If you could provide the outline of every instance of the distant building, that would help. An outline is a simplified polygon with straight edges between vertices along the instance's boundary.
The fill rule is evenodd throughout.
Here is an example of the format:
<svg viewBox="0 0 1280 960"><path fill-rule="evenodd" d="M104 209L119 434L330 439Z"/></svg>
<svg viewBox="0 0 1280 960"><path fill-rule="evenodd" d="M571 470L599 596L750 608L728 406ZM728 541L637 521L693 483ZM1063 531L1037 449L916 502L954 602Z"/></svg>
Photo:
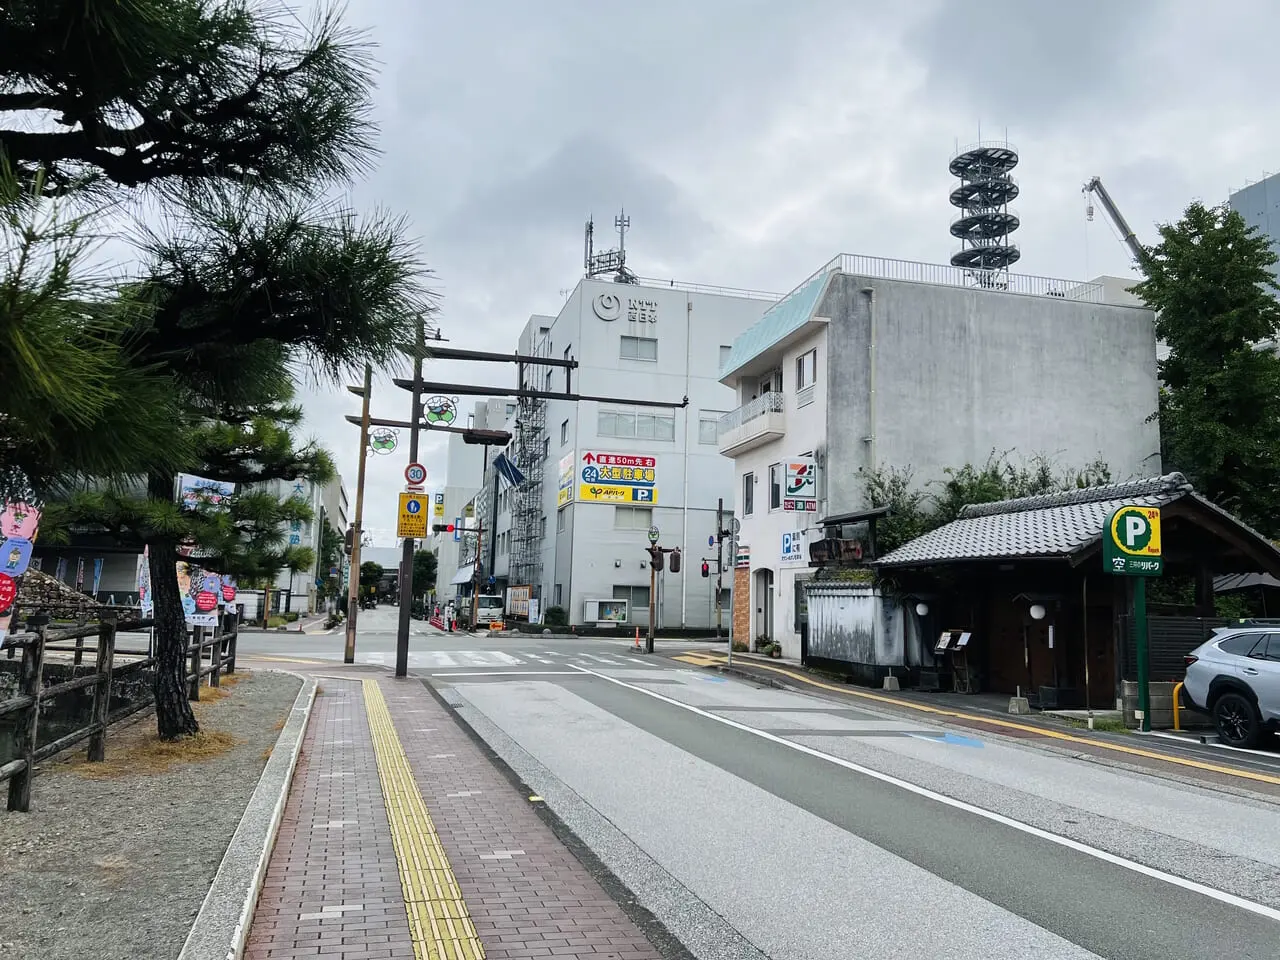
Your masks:
<svg viewBox="0 0 1280 960"><path fill-rule="evenodd" d="M1117 481L1160 473L1158 427L1148 419L1158 409L1154 317L1146 307L1108 302L1123 292L1104 283L1074 284L1014 274L1002 275L999 286L975 287L970 270L846 255L832 260L735 339L720 377L736 394L735 407L718 420L718 450L734 462L735 513L742 525L734 598L735 637L752 642L777 640L786 656L798 657L805 612L803 582L812 575L808 547L822 537L820 520L868 508L867 473L887 467L910 468L917 487L942 478L946 468L985 462L993 452L1049 456L1071 469L1102 458Z"/></svg>
<svg viewBox="0 0 1280 960"><path fill-rule="evenodd" d="M1239 213L1248 225L1256 228L1269 239L1272 251L1280 257L1280 174L1274 174L1231 193L1228 198L1229 207ZM1272 266L1273 275L1280 281L1280 262Z"/></svg>

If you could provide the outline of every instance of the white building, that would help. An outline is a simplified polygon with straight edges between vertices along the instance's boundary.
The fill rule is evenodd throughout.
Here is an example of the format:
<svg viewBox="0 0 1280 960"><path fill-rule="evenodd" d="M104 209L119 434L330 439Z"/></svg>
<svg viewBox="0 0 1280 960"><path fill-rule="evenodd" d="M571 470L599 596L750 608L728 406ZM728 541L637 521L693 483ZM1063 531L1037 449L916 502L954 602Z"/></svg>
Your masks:
<svg viewBox="0 0 1280 960"><path fill-rule="evenodd" d="M432 489L432 524L455 525L454 532L433 533L424 546L437 556L436 594L441 598L455 597L462 583L469 583L472 571L470 565L460 565L464 538L462 530L466 504L475 496L483 481L484 446L466 443L461 434L449 434L444 485ZM515 402L498 399L476 402L465 423L453 424L474 429L500 429L517 408Z"/></svg>
<svg viewBox="0 0 1280 960"><path fill-rule="evenodd" d="M734 639L780 642L787 657L800 657L805 580L812 575L808 546L823 536L820 520L867 509L867 474L886 467L912 470L915 486L925 489L952 467L983 463L995 452L1028 458L1042 454L1073 470L1102 459L1116 481L1160 474L1158 427L1148 419L1158 409L1154 315L1123 288L1123 282L1079 284L1014 274L999 279L1003 287L974 287L971 274L959 268L844 255L825 265L734 341L721 380L736 392L735 408L719 420L719 451L734 461L735 511L741 522L742 564L735 572ZM815 477L811 500L798 501L788 486L788 463L807 464Z"/></svg>
<svg viewBox="0 0 1280 960"><path fill-rule="evenodd" d="M719 382L718 371L736 336L757 320L777 298L771 295L676 284L622 283L591 279L580 281L556 317L532 316L518 340L520 354L578 362L578 368L532 365L523 371L523 387L545 391L565 391L606 400L522 399L507 426L514 438L507 453L529 480L518 489L500 490L492 572L501 586L529 585L543 608L561 606L572 624L618 623L623 627L647 627L650 577L647 530L656 525L662 546L682 550L683 572L658 574L657 625L666 628L710 628L716 623L714 579L698 575L702 558L713 555L707 539L714 535L717 500L723 498L728 511L733 495L733 467L718 454L716 428L722 415L735 405L734 392ZM482 518L491 511L492 471L476 507ZM486 577L490 572L487 532L482 557ZM671 406L641 406L626 400L660 402Z"/></svg>

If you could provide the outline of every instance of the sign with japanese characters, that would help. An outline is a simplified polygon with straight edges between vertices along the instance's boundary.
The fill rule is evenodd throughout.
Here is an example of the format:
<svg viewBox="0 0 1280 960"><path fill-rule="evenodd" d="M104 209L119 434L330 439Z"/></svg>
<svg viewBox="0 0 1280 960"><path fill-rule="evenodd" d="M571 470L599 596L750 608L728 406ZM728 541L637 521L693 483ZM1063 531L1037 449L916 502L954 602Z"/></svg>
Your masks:
<svg viewBox="0 0 1280 960"><path fill-rule="evenodd" d="M783 510L791 512L817 512L816 463L813 457L797 457L785 462L785 485L783 493Z"/></svg>
<svg viewBox="0 0 1280 960"><path fill-rule="evenodd" d="M592 299L592 308L597 317L607 322L611 322L620 319L638 323L656 323L658 316L658 301L653 299L624 297L612 292L602 292Z"/></svg>
<svg viewBox="0 0 1280 960"><path fill-rule="evenodd" d="M1133 576L1160 576L1163 570L1161 535L1161 514L1159 508L1139 505L1126 505L1112 511L1102 532L1104 570L1113 574Z"/></svg>
<svg viewBox="0 0 1280 960"><path fill-rule="evenodd" d="M399 506L397 528L397 538L425 539L427 535L427 520L428 514L425 495L414 493L400 493L399 498Z"/></svg>
<svg viewBox="0 0 1280 960"><path fill-rule="evenodd" d="M782 535L780 560L784 562L805 560L804 549L804 531L786 531Z"/></svg>
<svg viewBox="0 0 1280 960"><path fill-rule="evenodd" d="M589 450L581 454L577 460L578 489L576 498L585 502L599 502L652 505L658 503L656 456L627 454Z"/></svg>
<svg viewBox="0 0 1280 960"><path fill-rule="evenodd" d="M562 507L574 500L574 485L577 459L575 452L572 451L559 461L558 485L557 494L557 508Z"/></svg>

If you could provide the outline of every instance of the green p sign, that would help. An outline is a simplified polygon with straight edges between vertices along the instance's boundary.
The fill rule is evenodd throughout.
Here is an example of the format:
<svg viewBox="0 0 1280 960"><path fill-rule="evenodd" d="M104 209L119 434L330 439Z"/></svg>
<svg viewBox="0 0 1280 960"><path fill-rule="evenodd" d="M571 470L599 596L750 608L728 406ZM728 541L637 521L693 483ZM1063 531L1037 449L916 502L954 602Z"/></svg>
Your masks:
<svg viewBox="0 0 1280 960"><path fill-rule="evenodd" d="M1163 569L1161 534L1161 516L1159 508L1135 505L1118 507L1109 515L1102 534L1104 569L1109 573L1133 576L1160 576Z"/></svg>

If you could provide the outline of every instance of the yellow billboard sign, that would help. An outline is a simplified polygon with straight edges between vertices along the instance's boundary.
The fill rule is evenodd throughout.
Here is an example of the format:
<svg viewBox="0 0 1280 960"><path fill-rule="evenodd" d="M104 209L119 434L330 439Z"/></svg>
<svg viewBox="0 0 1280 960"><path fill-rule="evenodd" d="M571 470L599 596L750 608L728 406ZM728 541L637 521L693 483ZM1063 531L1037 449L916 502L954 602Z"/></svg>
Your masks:
<svg viewBox="0 0 1280 960"><path fill-rule="evenodd" d="M428 515L426 495L417 493L400 493L397 529L397 538L425 539L427 535Z"/></svg>
<svg viewBox="0 0 1280 960"><path fill-rule="evenodd" d="M632 503L652 504L656 502L658 493L656 487L641 487L601 484L579 484L578 499L585 502Z"/></svg>
<svg viewBox="0 0 1280 960"><path fill-rule="evenodd" d="M657 457L649 455L587 450L576 460L578 500L590 502L657 504Z"/></svg>

